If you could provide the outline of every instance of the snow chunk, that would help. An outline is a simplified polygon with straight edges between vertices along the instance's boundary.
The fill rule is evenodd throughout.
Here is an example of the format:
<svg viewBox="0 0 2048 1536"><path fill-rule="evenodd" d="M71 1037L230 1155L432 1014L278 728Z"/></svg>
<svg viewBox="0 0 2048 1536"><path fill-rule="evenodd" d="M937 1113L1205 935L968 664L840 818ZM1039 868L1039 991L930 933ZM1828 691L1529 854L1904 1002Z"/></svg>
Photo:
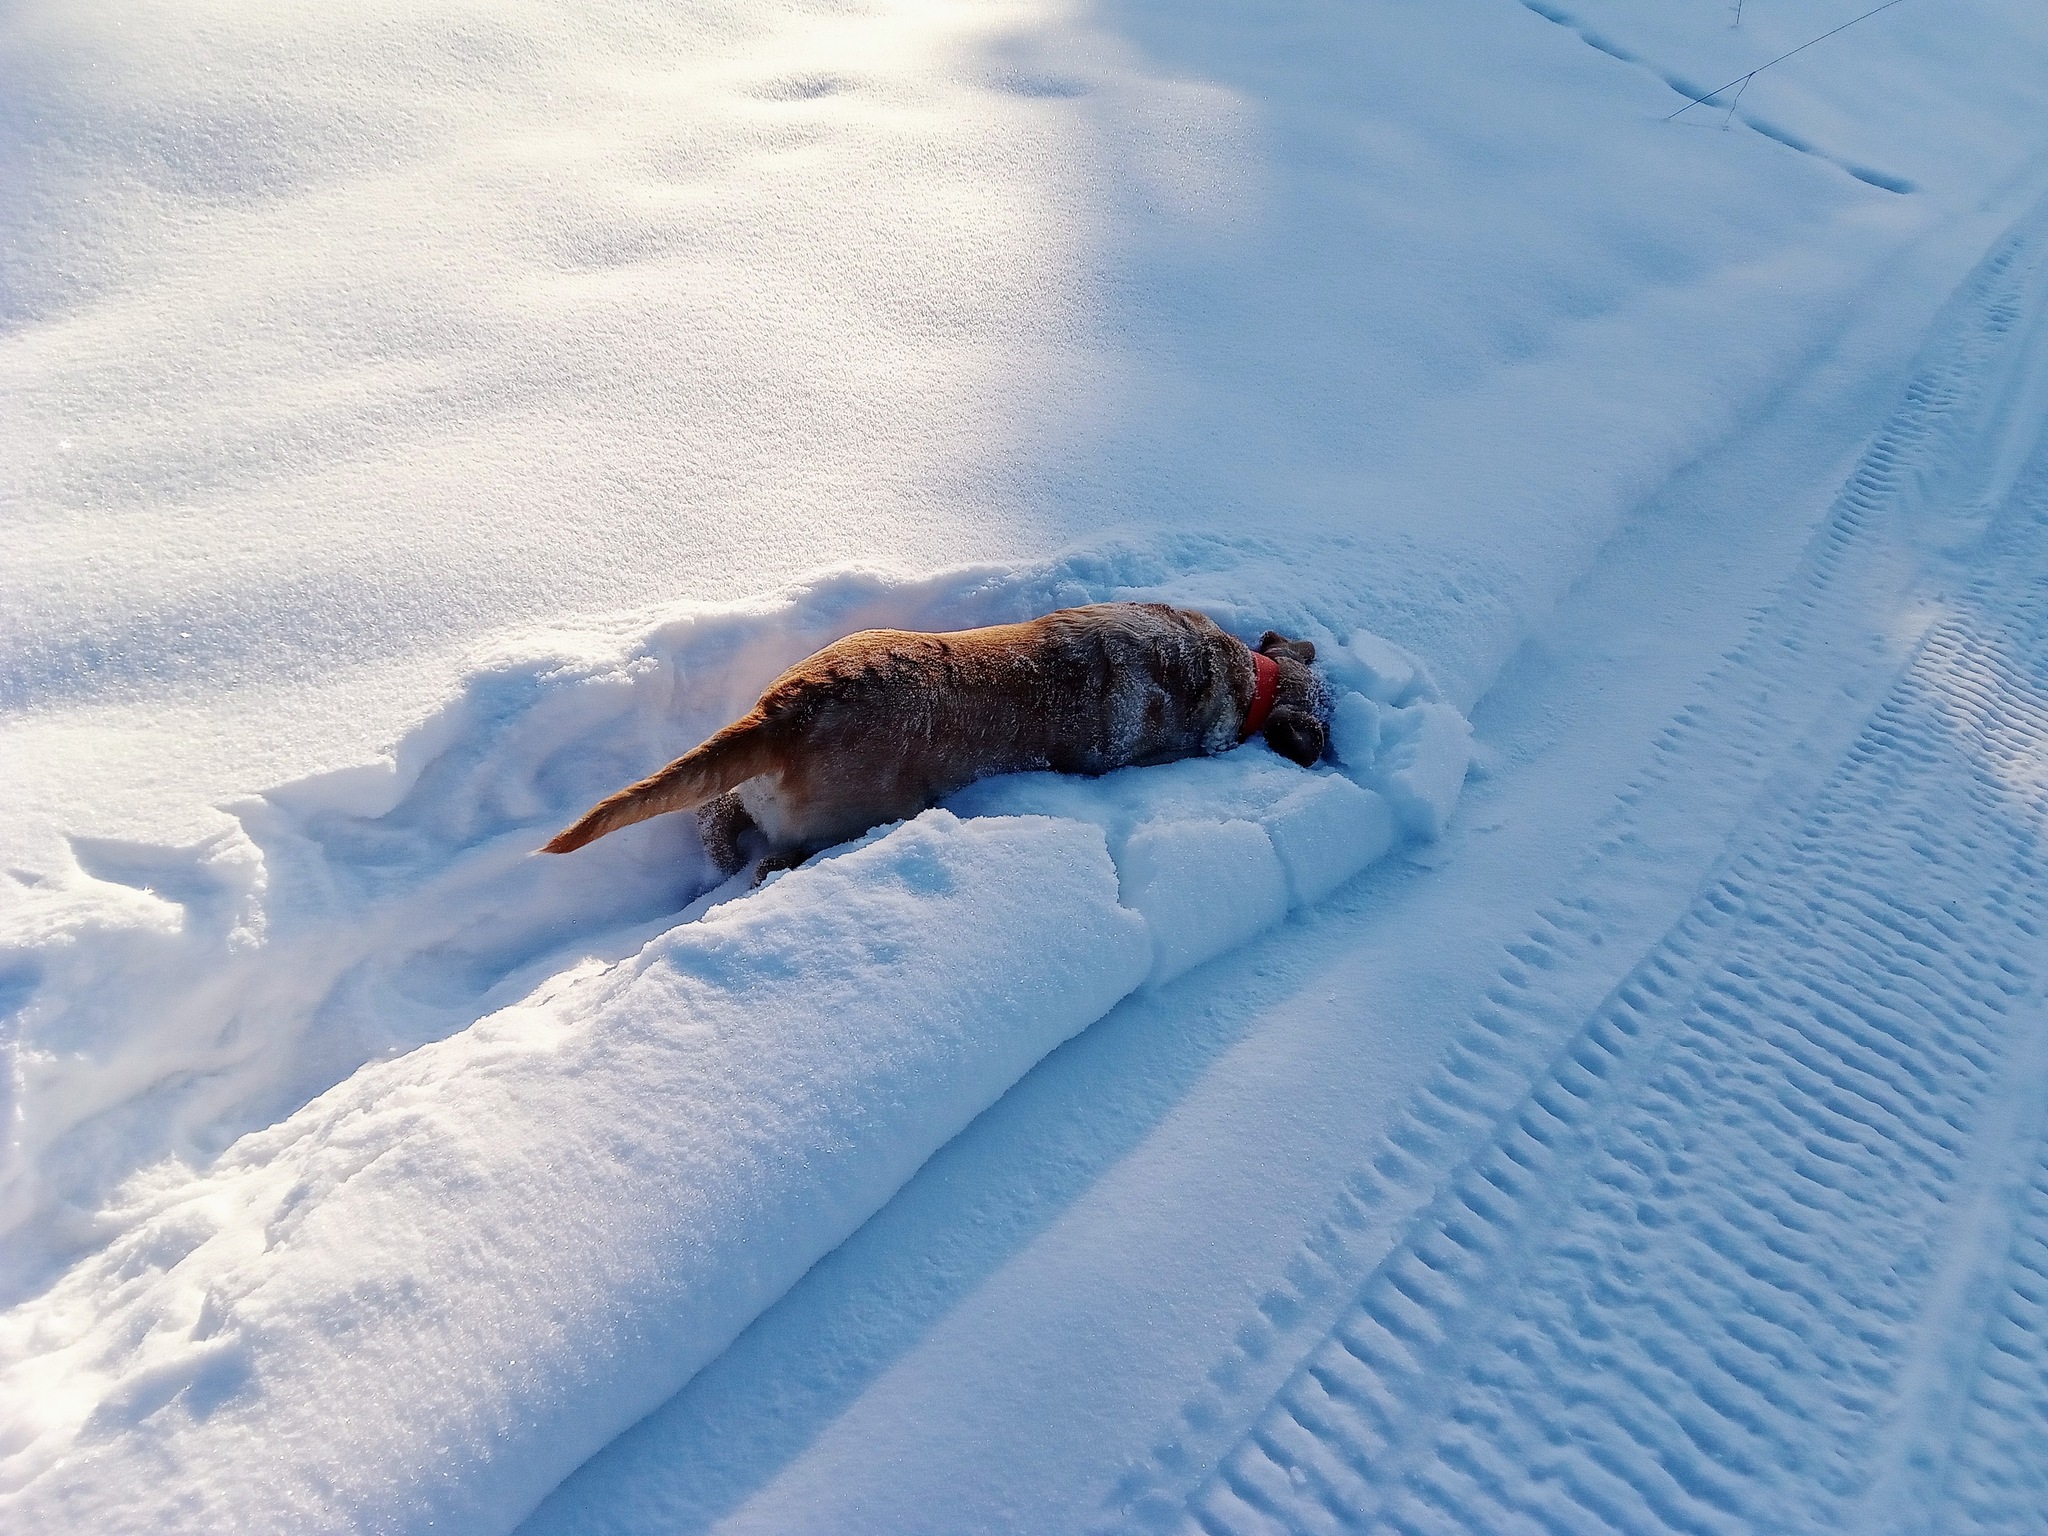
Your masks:
<svg viewBox="0 0 2048 1536"><path fill-rule="evenodd" d="M1356 773L1369 772L1374 767L1378 754L1383 709L1359 691L1343 694L1333 709L1329 732L1331 753L1346 769Z"/></svg>
<svg viewBox="0 0 2048 1536"><path fill-rule="evenodd" d="M1124 901L1143 915L1152 934L1155 956L1149 982L1157 986L1278 922L1290 905L1286 874L1265 830L1251 821L1236 819L1219 822L1178 821L1149 823L1131 836L1118 863Z"/></svg>
<svg viewBox="0 0 2048 1536"><path fill-rule="evenodd" d="M23 1438L6 1461L0 1518L11 1530L146 1531L185 1525L203 1507L209 1528L297 1532L508 1528L580 1461L672 1393L1038 1059L1140 984L1153 960L1142 920L1119 904L1117 878L1098 828L1042 818L961 819L935 811L665 933L625 964L570 974L452 1038L364 1070L273 1129L243 1139L215 1170L9 1320L0 1395Z"/></svg>
<svg viewBox="0 0 2048 1536"><path fill-rule="evenodd" d="M1359 630L1343 643L1319 647L1318 661L1337 688L1355 690L1375 703L1399 706L1420 699L1435 699L1437 694L1420 665L1404 650L1370 631Z"/></svg>
<svg viewBox="0 0 2048 1536"><path fill-rule="evenodd" d="M1471 752L1471 727L1463 715L1447 703L1419 703L1391 713L1381 724L1382 773L1385 792L1410 835L1432 841L1441 834L1460 795Z"/></svg>
<svg viewBox="0 0 2048 1536"><path fill-rule="evenodd" d="M1280 803L1265 820L1265 828L1285 869L1296 905L1320 900L1361 870L1385 855L1400 838L1400 828L1386 799L1338 774L1321 774Z"/></svg>

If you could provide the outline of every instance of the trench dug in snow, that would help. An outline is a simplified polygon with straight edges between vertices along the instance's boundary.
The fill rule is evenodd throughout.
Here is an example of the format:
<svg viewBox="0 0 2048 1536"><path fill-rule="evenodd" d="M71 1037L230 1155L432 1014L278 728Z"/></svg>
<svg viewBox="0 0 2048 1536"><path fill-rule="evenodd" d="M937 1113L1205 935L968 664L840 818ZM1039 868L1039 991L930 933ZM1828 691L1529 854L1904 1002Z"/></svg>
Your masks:
<svg viewBox="0 0 2048 1536"><path fill-rule="evenodd" d="M1410 658L1369 633L1321 643L1334 693L1333 764L1305 772L1261 747L1088 781L1038 773L982 782L913 821L881 830L745 894L730 886L575 956L537 941L555 907L583 899L616 921L662 890L630 872L673 862L686 817L607 840L589 862L530 860L531 821L588 792L559 766L616 777L611 755L686 692L678 678L748 676L734 659L760 622L641 644L639 660L553 681L507 667L407 746L414 766L307 782L238 809L259 858L211 858L244 871L241 897L188 898L185 928L162 943L196 969L220 963L208 922L291 969L312 1023L409 996L427 1019L448 975L422 977L418 925L463 942L488 1007L474 1023L351 1074L275 1125L240 1138L203 1174L159 1191L123 1232L10 1320L4 1386L20 1436L0 1463L0 1491L51 1525L111 1531L160 1525L168 1498L232 1527L301 1530L508 1527L587 1456L676 1390L1040 1058L1138 989L1167 981L1321 898L1404 840L1438 834L1466 775L1470 729ZM370 986L348 959L382 947L410 954ZM474 931L488 926L523 964L483 965ZM285 895L317 865L325 902ZM260 941L246 935L257 908L276 922ZM848 616L814 590L796 606ZM682 713L727 708L699 691ZM335 1400L377 1405L336 1417Z"/></svg>

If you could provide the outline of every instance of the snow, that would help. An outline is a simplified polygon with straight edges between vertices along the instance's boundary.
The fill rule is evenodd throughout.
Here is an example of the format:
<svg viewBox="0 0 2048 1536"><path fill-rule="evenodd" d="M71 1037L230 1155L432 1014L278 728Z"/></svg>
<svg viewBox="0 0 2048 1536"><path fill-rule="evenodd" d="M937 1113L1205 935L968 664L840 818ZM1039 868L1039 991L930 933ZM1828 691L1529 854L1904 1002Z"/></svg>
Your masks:
<svg viewBox="0 0 2048 1536"><path fill-rule="evenodd" d="M1287 876L1294 904L1307 905L1321 900L1391 850L1400 838L1387 798L1334 773L1294 791L1275 807L1265 827ZM1446 816L1463 787L1462 764L1458 783L1446 799Z"/></svg>
<svg viewBox="0 0 2048 1536"><path fill-rule="evenodd" d="M1257 1528L2025 1528L2048 1482L2041 1259L2039 514L2048 22L2020 4L1898 5L1752 79L1738 104L1677 108L1853 15L1830 1L1425 5L953 4L332 6L316 14L123 2L9 12L0 134L0 507L0 984L8 1130L0 1172L0 1519L29 1528L423 1528L574 1530ZM1334 694L1333 761L1305 772L1261 749L1092 780L996 780L752 893L719 889L684 818L657 819L560 861L530 854L568 816L732 719L783 665L858 627L972 625L1131 596L1316 640Z"/></svg>
<svg viewBox="0 0 2048 1536"><path fill-rule="evenodd" d="M983 781L940 808L746 892L744 875L708 891L643 946L616 925L635 902L675 905L680 874L716 879L677 821L617 839L609 862L540 859L515 829L560 821L573 778L542 794L552 764L643 740L724 629L681 624L640 640L624 663L573 670L561 657L505 668L401 746L387 770L293 784L242 811L244 839L149 874L223 915L114 951L114 992L190 990L175 1035L123 1042L159 1078L152 1091L98 1110L96 1129L123 1122L126 1162L161 1154L160 1138L220 1132L226 1077L243 1078L241 1114L333 1067L344 1025L361 1041L406 1013L444 1031L465 1003L507 994L502 974L546 976L532 993L444 1039L382 1063L347 1060L348 1078L275 1126L237 1139L202 1177L131 1181L120 1234L9 1315L0 1343L0 1410L13 1427L3 1490L27 1523L147 1531L197 1514L247 1527L340 1530L510 1525L591 1453L685 1382L1036 1061L1143 984L1157 985L1241 943L1385 855L1397 839L1385 799L1335 771L1304 772L1262 747L1089 781L1042 774ZM16 1149L15 1220L31 1228L52 1183L110 1176L56 1138ZM220 1053L220 976L248 952L274 951L257 985L271 1039ZM355 876L375 849L377 885L325 910L263 890L304 932L251 931L263 870L290 867L318 893ZM393 931L459 890L468 931L394 957ZM334 1436L326 1405L336 1391L378 1403L372 1434ZM596 932L597 955L534 948L574 915ZM68 1110L101 1083L47 1072L31 1086ZM377 947L388 975L339 983L342 965ZM419 892L395 878L407 855L433 871ZM296 1041L278 1025L309 1019L325 1036ZM1462 758L1435 814L1446 817L1462 783ZM1424 700L1391 712L1403 716L1456 710ZM180 1077L213 1078L205 1093L176 1093ZM687 664L649 652L680 637ZM477 696L499 701L487 732ZM1047 802L1066 815L1008 814Z"/></svg>
<svg viewBox="0 0 2048 1536"><path fill-rule="evenodd" d="M10 1421L37 1429L8 1459L12 1519L26 1529L158 1530L195 1517L244 1529L341 1530L508 1526L579 1462L685 1380L1038 1058L1139 983L1152 959L1144 924L1118 903L1116 873L1093 829L1036 818L959 819L940 810L671 930L621 965L578 967L456 1037L365 1070L274 1128L252 1136L9 1324L37 1335L7 1383ZM337 1435L329 1406L337 1397L375 1407Z"/></svg>
<svg viewBox="0 0 2048 1536"><path fill-rule="evenodd" d="M968 568L917 580L840 573L738 609L684 611L660 621L521 638L468 674L456 699L412 729L384 758L227 803L232 829L184 850L78 837L73 854L89 882L26 914L42 925L26 945L38 978L17 1017L16 1129L0 1168L0 1222L10 1233L4 1273L12 1286L32 1289L56 1261L133 1220L116 1190L169 1155L196 1165L371 1062L451 1034L591 954L620 959L719 881L686 818L667 818L610 838L574 859L532 859L533 848L599 796L669 760L745 709L785 662L853 629L893 625L930 629L1019 618L1092 595L1144 591L1156 560L1090 554L1023 569ZM1300 843L1278 806L1309 778L1260 745L1229 756L1088 782L1040 774L971 787L954 805L977 814L1045 814L1093 822L1109 836L1121 870L1134 827L1186 822L1200 832L1227 819L1264 844L1255 821L1273 820L1287 848ZM1187 870L1130 904L1168 926L1159 979L1279 920L1294 898L1269 846L1265 887L1211 939ZM1352 810L1349 838L1317 849L1314 879L1326 890L1389 851L1371 810ZM1387 711L1389 737L1439 711L1457 717L1418 676L1412 703ZM1462 785L1463 758L1424 790L1446 816ZM1370 761L1346 770L1387 795L1409 795ZM1143 861L1128 872L1136 886L1157 883ZM1310 854L1287 855L1297 882ZM1226 856L1211 875L1236 878ZM137 994L156 1003L138 1018Z"/></svg>
<svg viewBox="0 0 2048 1536"><path fill-rule="evenodd" d="M1167 981L1195 965L1239 944L1280 919L1287 907L1287 877L1267 832L1252 822L1234 819L1220 822L1163 822L1148 824L1129 839L1120 871L1129 901L1156 934L1151 980Z"/></svg>
<svg viewBox="0 0 2048 1536"><path fill-rule="evenodd" d="M1431 841L1442 834L1465 778L1470 754L1471 729L1464 717L1448 705L1424 700L1379 721L1379 739L1374 760L1381 765L1387 795L1403 825L1414 835ZM1355 719L1365 712L1354 705L1347 712L1347 736L1356 732Z"/></svg>

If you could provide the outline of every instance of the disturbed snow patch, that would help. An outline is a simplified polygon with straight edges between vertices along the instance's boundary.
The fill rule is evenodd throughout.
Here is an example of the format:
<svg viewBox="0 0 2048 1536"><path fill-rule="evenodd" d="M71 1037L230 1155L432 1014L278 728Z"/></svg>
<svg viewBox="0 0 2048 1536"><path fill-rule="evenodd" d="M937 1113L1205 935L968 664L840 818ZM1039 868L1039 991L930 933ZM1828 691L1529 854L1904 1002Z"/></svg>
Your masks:
<svg viewBox="0 0 2048 1536"><path fill-rule="evenodd" d="M137 1221L239 1136L276 1122L362 1066L446 1037L577 963L627 957L718 882L687 817L665 817L621 832L568 859L533 859L532 849L589 803L677 755L744 711L779 670L822 645L861 627L941 629L1014 620L1077 603L1140 596L1190 604L1246 636L1272 622L1320 643L1338 699L1337 748L1349 775L1384 798L1404 832L1429 837L1456 794L1464 743L1454 711L1425 733L1437 693L1409 658L1367 635L1341 645L1313 610L1246 606L1222 594L1276 588L1243 550L1143 546L1080 550L1032 567L968 567L916 580L845 570L752 602L531 637L478 661L451 699L375 763L295 782L228 806L236 828L191 848L74 838L74 869L17 901L0 936L0 1002L11 1006L13 1035L0 1040L9 1131L0 1173L0 1305ZM1122 816L1118 842L1138 822L1244 818L1216 796L1258 793L1257 814L1308 781L1255 747L1213 764L1059 790L972 791L959 807L988 813L1047 809L1091 820ZM1309 900L1343 875L1310 871L1300 834L1269 831L1293 866L1289 900ZM1344 791L1324 788L1319 815L1333 816ZM1194 796L1193 808L1167 814L1173 795ZM1164 854L1162 825L1141 844Z"/></svg>
<svg viewBox="0 0 2048 1536"><path fill-rule="evenodd" d="M785 663L857 627L984 623L1133 589L1057 563L1034 573L957 572L919 584L842 574L753 608L686 614L641 633L491 664L379 767L300 782L235 808L242 832L192 851L81 844L79 861L133 900L131 919L54 932L34 959L56 983L22 1035L26 1106L47 1118L18 1140L10 1176L21 1254L97 1247L53 1282L17 1270L18 1305L0 1319L0 1506L35 1525L154 1529L192 1499L248 1528L339 1529L508 1525L590 1452L671 1393L1045 1053L1140 987L1162 984L1325 895L1403 840L1440 831L1462 785L1470 730L1411 659L1372 635L1320 636L1338 761L1306 772L1262 747L1087 780L1038 773L988 781L742 896L715 881L688 817L658 818L562 860L529 855L564 815L731 719ZM155 1150L109 1206L86 1200ZM375 1399L376 1415L338 1414L332 1404ZM73 1230L48 1214L68 1194ZM1252 617L1203 604L1242 630Z"/></svg>

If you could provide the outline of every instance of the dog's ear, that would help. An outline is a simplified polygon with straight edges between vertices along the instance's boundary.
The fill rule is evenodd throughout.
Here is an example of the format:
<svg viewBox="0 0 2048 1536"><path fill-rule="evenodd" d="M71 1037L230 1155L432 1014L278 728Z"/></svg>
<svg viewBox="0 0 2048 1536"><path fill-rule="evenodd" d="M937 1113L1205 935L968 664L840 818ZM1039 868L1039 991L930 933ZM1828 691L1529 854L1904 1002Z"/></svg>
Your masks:
<svg viewBox="0 0 2048 1536"><path fill-rule="evenodd" d="M1288 639L1275 631L1268 630L1261 637L1258 647L1259 651L1270 656L1277 654L1288 656L1306 665L1315 662L1316 650L1313 642L1305 640L1296 641Z"/></svg>
<svg viewBox="0 0 2048 1536"><path fill-rule="evenodd" d="M1311 767L1321 760L1327 745L1327 730L1313 715L1305 711L1291 708L1278 708L1271 713L1264 727L1264 735L1269 745L1278 753L1304 767Z"/></svg>

